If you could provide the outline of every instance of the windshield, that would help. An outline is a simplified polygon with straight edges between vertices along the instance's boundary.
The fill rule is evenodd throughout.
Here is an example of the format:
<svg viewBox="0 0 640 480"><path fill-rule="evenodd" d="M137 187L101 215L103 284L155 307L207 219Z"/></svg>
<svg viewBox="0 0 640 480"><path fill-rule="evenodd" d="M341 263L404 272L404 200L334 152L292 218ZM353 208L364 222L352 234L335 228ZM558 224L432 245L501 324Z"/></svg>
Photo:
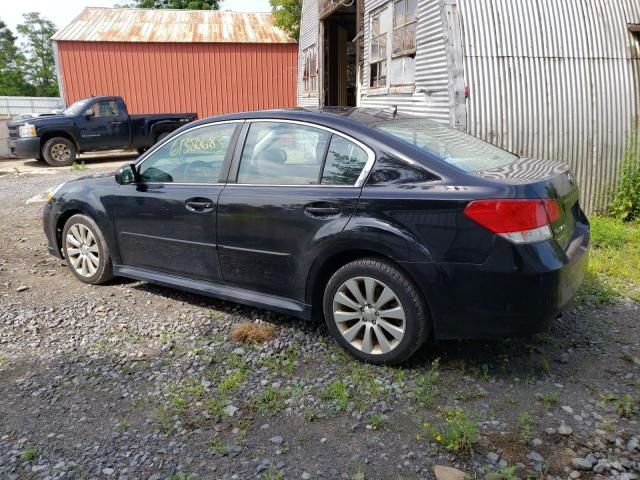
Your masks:
<svg viewBox="0 0 640 480"><path fill-rule="evenodd" d="M381 130L422 149L429 153L466 172L473 172L500 167L516 161L519 157L489 143L456 129L445 126L423 118L405 119L387 120L371 125L374 128Z"/></svg>
<svg viewBox="0 0 640 480"><path fill-rule="evenodd" d="M88 99L85 99L77 101L70 106L62 112L65 116L75 116L79 114L85 110L85 106L88 102Z"/></svg>

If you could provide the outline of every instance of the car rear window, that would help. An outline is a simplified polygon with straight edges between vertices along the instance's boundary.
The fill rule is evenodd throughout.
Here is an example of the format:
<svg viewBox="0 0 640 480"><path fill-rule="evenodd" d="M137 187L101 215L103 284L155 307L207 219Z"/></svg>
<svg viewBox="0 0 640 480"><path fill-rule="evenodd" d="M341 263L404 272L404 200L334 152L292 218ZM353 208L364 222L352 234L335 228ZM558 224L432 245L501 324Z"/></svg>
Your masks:
<svg viewBox="0 0 640 480"><path fill-rule="evenodd" d="M397 119L387 120L371 125L374 128L378 129L416 146L458 168L466 172L475 172L504 166L518 160L517 156L491 144L459 130L448 127L423 118Z"/></svg>

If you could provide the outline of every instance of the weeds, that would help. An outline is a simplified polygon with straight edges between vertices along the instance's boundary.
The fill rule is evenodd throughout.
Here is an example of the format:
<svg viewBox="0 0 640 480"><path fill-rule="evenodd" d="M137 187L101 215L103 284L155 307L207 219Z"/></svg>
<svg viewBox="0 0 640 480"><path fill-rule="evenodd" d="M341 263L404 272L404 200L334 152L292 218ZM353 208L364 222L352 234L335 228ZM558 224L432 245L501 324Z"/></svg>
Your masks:
<svg viewBox="0 0 640 480"><path fill-rule="evenodd" d="M212 451L221 456L223 456L227 454L227 448L224 442L217 438L214 438L210 441L209 446L209 450Z"/></svg>
<svg viewBox="0 0 640 480"><path fill-rule="evenodd" d="M260 344L266 342L275 338L275 328L271 325L263 323L245 322L234 326L231 332L231 338L236 342L255 344Z"/></svg>
<svg viewBox="0 0 640 480"><path fill-rule="evenodd" d="M252 407L262 415L269 416L273 416L285 408L285 395L283 391L269 386L263 393L252 399Z"/></svg>
<svg viewBox="0 0 640 480"><path fill-rule="evenodd" d="M472 454L478 439L478 433L476 424L467 413L460 409L451 410L446 409L441 412L441 416L444 421L439 428L432 426L429 422L425 422L423 426L425 433L432 438L448 451L461 455Z"/></svg>
<svg viewBox="0 0 640 480"><path fill-rule="evenodd" d="M166 435L169 435L173 429L174 423L173 419L170 415L166 408L167 407L162 406L158 408L156 422L157 426L160 431Z"/></svg>
<svg viewBox="0 0 640 480"><path fill-rule="evenodd" d="M87 169L87 168L83 159L81 162L73 162L72 167L72 171L83 171Z"/></svg>
<svg viewBox="0 0 640 480"><path fill-rule="evenodd" d="M218 386L218 392L223 395L227 394L234 391L238 389L241 384L247 379L248 375L245 369L240 369L240 370L222 380Z"/></svg>
<svg viewBox="0 0 640 480"><path fill-rule="evenodd" d="M20 458L24 461L30 461L34 460L37 456L38 452L37 448L33 446L30 446L25 449Z"/></svg>
<svg viewBox="0 0 640 480"><path fill-rule="evenodd" d="M418 373L415 378L415 386L413 389L412 394L414 398L420 406L425 407L431 406L438 392L437 386L435 385L440 376L439 369L439 358L432 361L429 371L425 373Z"/></svg>
<svg viewBox="0 0 640 480"><path fill-rule="evenodd" d="M315 408L311 407L306 407L303 413L303 417L305 421L310 422L314 421L317 417L317 412Z"/></svg>
<svg viewBox="0 0 640 480"><path fill-rule="evenodd" d="M529 441L532 436L533 427L535 426L535 422L531 414L525 411L520 414L517 419L519 430L520 435L524 441Z"/></svg>
<svg viewBox="0 0 640 480"><path fill-rule="evenodd" d="M621 417L631 417L634 413L634 402L633 398L629 395L625 395L616 400L616 413Z"/></svg>
<svg viewBox="0 0 640 480"><path fill-rule="evenodd" d="M384 417L381 415L377 414L372 416L369 422L373 430L381 430L384 426Z"/></svg>
<svg viewBox="0 0 640 480"><path fill-rule="evenodd" d="M540 400L543 404L545 408L550 409L554 406L558 404L559 398L559 393L555 391L551 392L548 392L541 395Z"/></svg>
<svg viewBox="0 0 640 480"><path fill-rule="evenodd" d="M326 387L321 394L321 399L323 400L332 402L339 411L345 410L348 404L350 396L347 385L338 380L335 380Z"/></svg>
<svg viewBox="0 0 640 480"><path fill-rule="evenodd" d="M625 152L620 174L620 181L617 187L612 201L609 206L609 212L616 219L624 221L631 221L640 217L640 155L638 141L638 133L635 124L632 128L628 144Z"/></svg>
<svg viewBox="0 0 640 480"><path fill-rule="evenodd" d="M507 467L501 467L495 471L487 473L484 478L486 480L519 480L519 477L516 475L517 467L513 466L509 466Z"/></svg>

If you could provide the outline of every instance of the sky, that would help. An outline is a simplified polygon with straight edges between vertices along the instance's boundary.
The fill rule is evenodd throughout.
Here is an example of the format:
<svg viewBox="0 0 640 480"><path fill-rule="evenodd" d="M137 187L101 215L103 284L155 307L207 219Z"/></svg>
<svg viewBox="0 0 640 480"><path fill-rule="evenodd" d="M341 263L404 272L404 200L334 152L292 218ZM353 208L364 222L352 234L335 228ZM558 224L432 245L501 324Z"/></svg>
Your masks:
<svg viewBox="0 0 640 480"><path fill-rule="evenodd" d="M0 20L4 21L15 34L17 24L21 23L23 14L28 12L37 11L54 22L58 28L64 27L79 14L82 9L87 6L105 6L109 7L119 4L133 3L126 0L0 0ZM270 11L269 0L223 0L221 9L226 10L263 12Z"/></svg>

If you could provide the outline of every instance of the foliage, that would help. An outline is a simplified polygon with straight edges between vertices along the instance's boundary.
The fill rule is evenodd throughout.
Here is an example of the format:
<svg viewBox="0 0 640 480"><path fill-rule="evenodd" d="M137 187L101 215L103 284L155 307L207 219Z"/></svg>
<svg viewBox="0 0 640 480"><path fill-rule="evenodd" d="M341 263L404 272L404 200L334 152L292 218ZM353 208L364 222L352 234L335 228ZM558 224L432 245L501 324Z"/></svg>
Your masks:
<svg viewBox="0 0 640 480"><path fill-rule="evenodd" d="M18 25L17 30L25 38L24 49L25 54L24 73L27 80L33 87L35 96L55 96L59 94L56 78L54 56L51 38L57 30L55 24L37 12L32 12L23 15L24 23Z"/></svg>
<svg viewBox="0 0 640 480"><path fill-rule="evenodd" d="M333 380L324 390L321 394L321 399L327 401L333 402L336 407L339 411L345 410L348 404L350 398L348 388L345 384L338 380Z"/></svg>
<svg viewBox="0 0 640 480"><path fill-rule="evenodd" d="M24 77L23 69L25 60L16 43L17 39L5 23L0 20L0 95L17 96L31 94L31 89Z"/></svg>
<svg viewBox="0 0 640 480"><path fill-rule="evenodd" d="M220 0L134 0L132 4L126 5L122 5L126 7L142 8L161 9L178 9L201 10L218 10L220 6Z"/></svg>
<svg viewBox="0 0 640 480"><path fill-rule="evenodd" d="M525 411L520 414L517 419L520 434L523 440L527 441L531 438L535 422L532 416L529 412Z"/></svg>
<svg viewBox="0 0 640 480"><path fill-rule="evenodd" d="M437 429L428 422L423 422L423 427L427 435L431 437L449 451L459 454L472 454L475 446L478 440L478 431L475 422L471 419L467 413L460 409L451 410L449 409L444 409L441 414L444 421Z"/></svg>
<svg viewBox="0 0 640 480"><path fill-rule="evenodd" d="M591 227L592 245L589 262L589 271L577 299L579 303L591 302L597 304L605 304L610 302L614 296L623 296L640 302L640 223L625 223L619 220L606 217L595 216L590 218Z"/></svg>
<svg viewBox="0 0 640 480"><path fill-rule="evenodd" d="M412 392L413 397L420 406L425 407L431 406L438 392L437 386L435 385L439 377L439 357L432 362L429 371L423 373L419 372L415 378L415 386Z"/></svg>
<svg viewBox="0 0 640 480"><path fill-rule="evenodd" d="M297 41L299 38L302 7L302 0L270 0L271 7L275 25L290 35L290 37Z"/></svg>
<svg viewBox="0 0 640 480"><path fill-rule="evenodd" d="M487 473L484 478L486 480L520 480L516 473L518 467L512 466L508 466L506 467L501 467L495 471Z"/></svg>
<svg viewBox="0 0 640 480"><path fill-rule="evenodd" d="M640 152L638 149L638 130L634 127L631 134L624 156L623 164L621 170L621 178L613 199L609 207L609 211L614 218L624 221L630 221L640 218Z"/></svg>

